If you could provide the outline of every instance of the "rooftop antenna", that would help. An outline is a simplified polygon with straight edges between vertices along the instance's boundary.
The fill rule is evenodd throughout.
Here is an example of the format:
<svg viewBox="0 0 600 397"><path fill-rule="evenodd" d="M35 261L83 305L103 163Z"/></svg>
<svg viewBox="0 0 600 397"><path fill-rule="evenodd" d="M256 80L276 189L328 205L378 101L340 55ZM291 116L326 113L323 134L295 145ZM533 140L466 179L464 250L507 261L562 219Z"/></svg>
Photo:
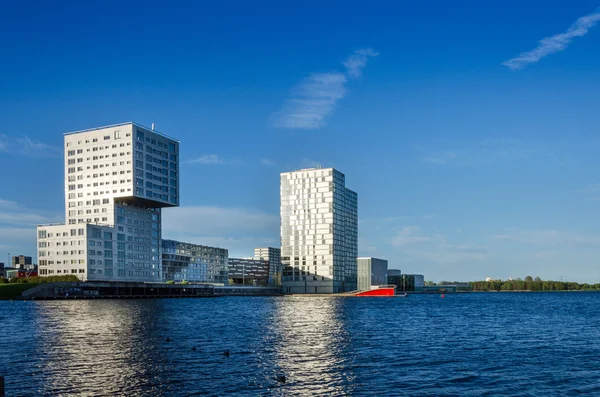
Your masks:
<svg viewBox="0 0 600 397"><path fill-rule="evenodd" d="M152 131L154 131L155 123L152 123L151 127Z"/></svg>

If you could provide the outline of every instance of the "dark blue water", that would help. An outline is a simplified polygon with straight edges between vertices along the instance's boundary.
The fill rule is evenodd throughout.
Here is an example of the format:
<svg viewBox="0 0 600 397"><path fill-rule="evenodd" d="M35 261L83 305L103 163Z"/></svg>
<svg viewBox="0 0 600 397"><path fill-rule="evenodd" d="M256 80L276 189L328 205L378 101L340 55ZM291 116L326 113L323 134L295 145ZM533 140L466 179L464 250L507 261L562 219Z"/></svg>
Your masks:
<svg viewBox="0 0 600 397"><path fill-rule="evenodd" d="M407 298L243 297L196 299L42 301L0 301L0 373L5 376L8 396L65 395L126 396L253 395L462 395L573 395L583 393L600 394L600 293L491 293L436 296L411 296ZM286 375L286 384L276 382L279 375Z"/></svg>

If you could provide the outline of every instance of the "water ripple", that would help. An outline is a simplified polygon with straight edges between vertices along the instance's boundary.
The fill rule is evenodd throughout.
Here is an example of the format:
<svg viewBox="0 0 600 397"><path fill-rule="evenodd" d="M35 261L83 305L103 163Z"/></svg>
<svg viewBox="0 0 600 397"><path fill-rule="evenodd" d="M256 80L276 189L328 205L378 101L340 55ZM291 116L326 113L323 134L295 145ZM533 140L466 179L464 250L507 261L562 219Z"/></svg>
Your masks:
<svg viewBox="0 0 600 397"><path fill-rule="evenodd" d="M17 396L93 395L98 396L183 396L232 394L243 396L314 396L379 395L394 396L565 395L600 394L600 330L599 293L554 293L532 294L502 293L435 296L412 296L408 299L368 299L325 297L234 297L211 299L105 300L73 301L0 301L0 321L4 335L0 340L0 373L6 376L7 394ZM277 379L285 374L285 384Z"/></svg>

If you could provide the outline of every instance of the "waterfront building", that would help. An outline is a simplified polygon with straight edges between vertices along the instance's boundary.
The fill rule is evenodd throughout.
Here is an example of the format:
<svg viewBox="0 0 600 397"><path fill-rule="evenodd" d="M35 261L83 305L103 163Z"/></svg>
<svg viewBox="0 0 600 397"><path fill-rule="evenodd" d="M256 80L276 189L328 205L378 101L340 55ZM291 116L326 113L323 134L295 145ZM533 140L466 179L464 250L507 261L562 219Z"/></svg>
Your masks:
<svg viewBox="0 0 600 397"><path fill-rule="evenodd" d="M263 259L243 258L228 258L228 272L229 278L233 284L267 285L269 278L269 261Z"/></svg>
<svg viewBox="0 0 600 397"><path fill-rule="evenodd" d="M357 289L362 291L371 289L371 286L383 285L387 284L388 261L381 259L369 257L363 257L361 258L357 258Z"/></svg>
<svg viewBox="0 0 600 397"><path fill-rule="evenodd" d="M121 124L68 133L64 135L65 224L38 225L38 263L40 276L74 274L84 281L133 281L152 282L161 281L160 242L161 238L162 208L179 206L179 141L134 123Z"/></svg>
<svg viewBox="0 0 600 397"><path fill-rule="evenodd" d="M199 245L171 240L162 240L162 272L164 281L170 281L179 282L183 281L201 283L228 284L228 250L226 249Z"/></svg>
<svg viewBox="0 0 600 397"><path fill-rule="evenodd" d="M387 273L388 279L388 284L392 284L397 286L397 291L406 291L410 292L417 291L424 291L424 276L419 274L403 274L398 270L394 269L390 269Z"/></svg>
<svg viewBox="0 0 600 397"><path fill-rule="evenodd" d="M280 174L281 258L283 270L282 284L284 293L338 293L357 289L357 253L358 233L357 210L357 194L346 187L344 174L332 168L311 168Z"/></svg>
<svg viewBox="0 0 600 397"><path fill-rule="evenodd" d="M27 265L32 265L32 257L21 255L17 255L19 256L13 256L12 259L12 268L16 268Z"/></svg>
<svg viewBox="0 0 600 397"><path fill-rule="evenodd" d="M4 270L6 280L7 279L22 278L39 276L38 275L38 273L37 268L27 269L26 269L22 267L18 268L8 268Z"/></svg>
<svg viewBox="0 0 600 397"><path fill-rule="evenodd" d="M260 259L269 261L269 275L268 284L271 285L281 286L281 248L266 247L268 248L254 248L254 259Z"/></svg>

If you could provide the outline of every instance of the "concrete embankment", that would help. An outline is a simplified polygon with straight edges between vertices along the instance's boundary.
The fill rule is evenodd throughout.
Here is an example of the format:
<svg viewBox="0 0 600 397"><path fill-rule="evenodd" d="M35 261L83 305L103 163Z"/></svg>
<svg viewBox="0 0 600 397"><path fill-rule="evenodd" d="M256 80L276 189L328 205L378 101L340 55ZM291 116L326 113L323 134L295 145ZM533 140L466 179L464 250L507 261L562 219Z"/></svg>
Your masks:
<svg viewBox="0 0 600 397"><path fill-rule="evenodd" d="M102 299L133 298L164 298L242 296L276 296L281 295L281 288L245 286L222 286L210 284L177 284L155 283L133 283L121 282L117 283L101 282L62 282L39 284L27 289L23 287L16 289L3 298L8 299L36 300L55 299Z"/></svg>

